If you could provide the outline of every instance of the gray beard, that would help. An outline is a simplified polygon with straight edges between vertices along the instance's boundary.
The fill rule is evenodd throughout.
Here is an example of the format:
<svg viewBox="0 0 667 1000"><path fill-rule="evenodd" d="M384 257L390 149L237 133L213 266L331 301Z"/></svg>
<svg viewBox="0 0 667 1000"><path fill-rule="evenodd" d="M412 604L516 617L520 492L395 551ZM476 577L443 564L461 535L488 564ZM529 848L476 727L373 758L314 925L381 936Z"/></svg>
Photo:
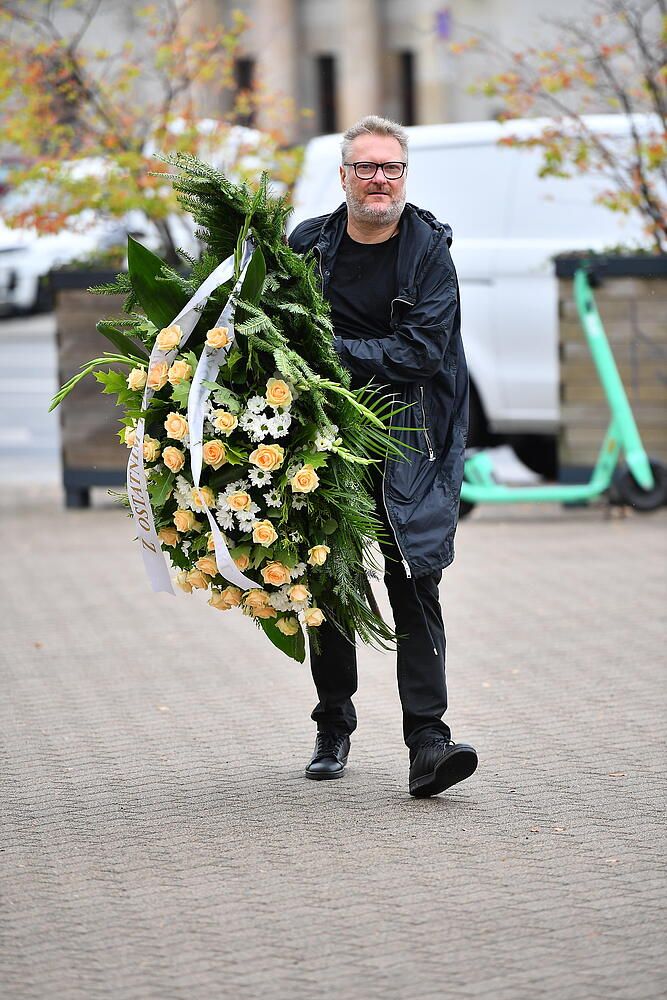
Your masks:
<svg viewBox="0 0 667 1000"><path fill-rule="evenodd" d="M383 209L379 210L359 201L349 189L346 193L346 201L350 215L361 222L373 223L379 226L384 226L398 222L405 206L405 195L394 200Z"/></svg>

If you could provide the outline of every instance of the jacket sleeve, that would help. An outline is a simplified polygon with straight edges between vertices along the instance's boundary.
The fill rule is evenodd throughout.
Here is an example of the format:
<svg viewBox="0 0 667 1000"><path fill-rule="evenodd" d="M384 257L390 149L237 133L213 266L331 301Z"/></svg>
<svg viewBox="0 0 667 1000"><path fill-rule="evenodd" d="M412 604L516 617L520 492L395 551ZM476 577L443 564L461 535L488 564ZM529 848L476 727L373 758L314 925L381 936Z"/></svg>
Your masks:
<svg viewBox="0 0 667 1000"><path fill-rule="evenodd" d="M366 340L335 339L335 344L340 360L353 375L362 378L376 377L393 383L412 382L430 378L439 370L456 323L458 300L456 273L447 247L441 245L436 252L418 288L416 302L407 312L399 325L385 337Z"/></svg>

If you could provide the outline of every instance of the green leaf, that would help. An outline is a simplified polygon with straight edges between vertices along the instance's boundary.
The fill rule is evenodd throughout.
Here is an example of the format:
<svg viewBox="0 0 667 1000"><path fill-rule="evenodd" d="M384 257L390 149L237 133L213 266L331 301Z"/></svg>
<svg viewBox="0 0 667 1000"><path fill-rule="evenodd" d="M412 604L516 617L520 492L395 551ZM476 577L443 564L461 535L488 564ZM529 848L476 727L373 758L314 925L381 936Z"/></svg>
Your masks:
<svg viewBox="0 0 667 1000"><path fill-rule="evenodd" d="M138 345L125 334L114 327L110 325L110 321L106 320L102 320L97 323L96 327L97 331L107 339L120 351L130 357L135 356L147 360L148 354L144 347Z"/></svg>
<svg viewBox="0 0 667 1000"><path fill-rule="evenodd" d="M304 465L309 464L315 469L319 468L326 465L328 461L328 456L326 452L305 453L301 458Z"/></svg>
<svg viewBox="0 0 667 1000"><path fill-rule="evenodd" d="M237 396L225 387L217 384L203 382L203 384L208 387L215 385L215 389L213 396L215 403L228 409L232 413L238 413L241 407Z"/></svg>
<svg viewBox="0 0 667 1000"><path fill-rule="evenodd" d="M187 296L175 281L161 277L164 261L128 235L128 268L133 290L148 318L160 329L170 324L186 303Z"/></svg>
<svg viewBox="0 0 667 1000"><path fill-rule="evenodd" d="M299 631L296 635L290 636L286 636L277 628L274 620L270 619L258 619L260 625L267 636L276 647L288 656L300 663L303 663L305 659L305 641L303 631L300 627Z"/></svg>
<svg viewBox="0 0 667 1000"><path fill-rule="evenodd" d="M103 385L102 394L119 394L124 390L128 389L126 377L123 373L111 370L104 372L98 372L94 373L95 379Z"/></svg>
<svg viewBox="0 0 667 1000"><path fill-rule="evenodd" d="M171 399L182 409L187 409L189 395L191 383L186 381L183 381L174 386L171 395Z"/></svg>
<svg viewBox="0 0 667 1000"><path fill-rule="evenodd" d="M239 298L258 304L266 274L266 263L261 249L257 247L254 252L250 261L242 286Z"/></svg>
<svg viewBox="0 0 667 1000"><path fill-rule="evenodd" d="M334 518L330 518L323 524L322 529L324 534L327 535L333 534L338 528L338 523Z"/></svg>
<svg viewBox="0 0 667 1000"><path fill-rule="evenodd" d="M148 483L148 488L152 504L154 508L160 508L170 497L172 490L172 485L176 475L165 467L153 473Z"/></svg>
<svg viewBox="0 0 667 1000"><path fill-rule="evenodd" d="M297 554L293 551L291 552L284 548L275 548L273 551L272 558L280 562L284 565L291 569L295 567L298 561Z"/></svg>

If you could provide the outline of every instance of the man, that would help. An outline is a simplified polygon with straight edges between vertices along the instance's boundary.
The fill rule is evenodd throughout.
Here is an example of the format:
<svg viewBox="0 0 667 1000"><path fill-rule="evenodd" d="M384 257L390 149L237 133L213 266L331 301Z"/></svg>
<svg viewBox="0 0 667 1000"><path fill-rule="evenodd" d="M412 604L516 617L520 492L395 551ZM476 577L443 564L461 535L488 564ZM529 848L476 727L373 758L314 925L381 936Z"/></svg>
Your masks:
<svg viewBox="0 0 667 1000"><path fill-rule="evenodd" d="M418 798L433 795L470 776L477 767L477 752L469 745L452 743L449 727L441 720L447 706L445 671L445 634L438 592L442 569L452 561L467 428L468 378L461 338L457 278L450 254L451 230L425 211L406 202L407 134L399 124L369 115L344 133L340 178L346 202L330 215L304 221L291 233L290 244L298 254L313 250L320 263L323 291L331 305L337 353L358 386L372 379L398 393L405 408L393 433L412 447L407 461L389 461L372 475L377 510L385 529L381 547L385 561L385 578L398 638L397 670L405 741L410 750L409 791ZM321 652L311 651L311 668L320 701L311 715L318 728L315 752L305 771L310 779L340 778L344 771L357 718L351 698L358 687L355 642L329 622L320 628Z"/></svg>

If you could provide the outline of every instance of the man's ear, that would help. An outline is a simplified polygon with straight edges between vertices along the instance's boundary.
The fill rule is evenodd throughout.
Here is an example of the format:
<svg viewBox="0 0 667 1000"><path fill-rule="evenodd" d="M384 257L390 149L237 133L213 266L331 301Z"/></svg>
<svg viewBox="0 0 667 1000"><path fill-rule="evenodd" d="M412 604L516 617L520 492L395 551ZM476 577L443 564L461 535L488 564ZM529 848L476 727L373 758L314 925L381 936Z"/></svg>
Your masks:
<svg viewBox="0 0 667 1000"><path fill-rule="evenodd" d="M346 191L346 176L345 167L341 165L339 168L339 173L341 184L343 191Z"/></svg>

